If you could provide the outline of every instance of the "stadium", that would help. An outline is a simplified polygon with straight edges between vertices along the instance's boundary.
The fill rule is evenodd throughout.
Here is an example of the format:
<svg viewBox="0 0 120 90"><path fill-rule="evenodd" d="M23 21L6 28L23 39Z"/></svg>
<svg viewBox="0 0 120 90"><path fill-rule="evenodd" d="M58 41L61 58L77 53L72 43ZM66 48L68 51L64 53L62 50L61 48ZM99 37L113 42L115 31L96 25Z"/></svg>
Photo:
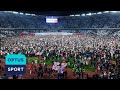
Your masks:
<svg viewBox="0 0 120 90"><path fill-rule="evenodd" d="M0 11L0 79L91 79L119 79L120 73L119 75L120 70L119 66L120 52L119 53L120 47L120 11L72 11L68 12L56 11L51 12L43 11L38 12L32 11L31 12L23 11L19 12L15 11ZM25 55L26 59L26 69L24 74L6 74L6 66L5 59L6 61L6 56L12 54Z"/></svg>

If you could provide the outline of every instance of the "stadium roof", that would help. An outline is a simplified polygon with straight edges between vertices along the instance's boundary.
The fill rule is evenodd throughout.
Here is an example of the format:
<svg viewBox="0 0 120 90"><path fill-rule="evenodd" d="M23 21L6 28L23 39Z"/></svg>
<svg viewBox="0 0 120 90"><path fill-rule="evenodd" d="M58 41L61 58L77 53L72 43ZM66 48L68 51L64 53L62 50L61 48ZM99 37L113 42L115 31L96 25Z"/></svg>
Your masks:
<svg viewBox="0 0 120 90"><path fill-rule="evenodd" d="M81 14L92 13L96 13L101 11L22 11L20 12L33 14L40 15L53 16L67 16L72 15L75 14L73 15L77 14Z"/></svg>

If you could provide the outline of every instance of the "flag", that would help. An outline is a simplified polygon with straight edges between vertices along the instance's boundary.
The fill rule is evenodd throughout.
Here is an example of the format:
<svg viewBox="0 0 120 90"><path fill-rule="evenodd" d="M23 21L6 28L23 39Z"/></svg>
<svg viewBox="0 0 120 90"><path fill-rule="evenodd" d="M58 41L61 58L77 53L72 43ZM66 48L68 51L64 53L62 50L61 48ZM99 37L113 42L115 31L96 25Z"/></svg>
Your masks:
<svg viewBox="0 0 120 90"><path fill-rule="evenodd" d="M57 71L58 69L59 64L60 66L60 62L54 62L54 66L53 64L52 69ZM61 63L62 71L67 65L67 63Z"/></svg>
<svg viewBox="0 0 120 90"><path fill-rule="evenodd" d="M52 70L57 70L57 66L61 63L59 62L54 62L54 65L52 66Z"/></svg>
<svg viewBox="0 0 120 90"><path fill-rule="evenodd" d="M42 55L42 52L38 52L34 55Z"/></svg>

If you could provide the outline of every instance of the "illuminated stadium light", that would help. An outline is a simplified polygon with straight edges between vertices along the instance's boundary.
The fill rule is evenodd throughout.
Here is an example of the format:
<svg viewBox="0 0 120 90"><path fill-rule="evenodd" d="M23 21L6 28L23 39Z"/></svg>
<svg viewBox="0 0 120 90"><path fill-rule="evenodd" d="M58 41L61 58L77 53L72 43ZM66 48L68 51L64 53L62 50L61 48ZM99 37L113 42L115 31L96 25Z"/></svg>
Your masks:
<svg viewBox="0 0 120 90"><path fill-rule="evenodd" d="M73 16L75 15L71 15L69 16Z"/></svg>
<svg viewBox="0 0 120 90"><path fill-rule="evenodd" d="M25 15L30 15L32 14L25 13Z"/></svg>
<svg viewBox="0 0 120 90"><path fill-rule="evenodd" d="M5 11L3 12L7 12L9 11Z"/></svg>
<svg viewBox="0 0 120 90"><path fill-rule="evenodd" d="M102 13L109 13L111 11L105 11Z"/></svg>
<svg viewBox="0 0 120 90"><path fill-rule="evenodd" d="M23 15L25 13L20 12L19 14Z"/></svg>
<svg viewBox="0 0 120 90"><path fill-rule="evenodd" d="M76 14L75 16L80 16L80 14Z"/></svg>
<svg viewBox="0 0 120 90"><path fill-rule="evenodd" d="M91 16L93 14L89 13L85 15Z"/></svg>
<svg viewBox="0 0 120 90"><path fill-rule="evenodd" d="M12 13L14 14L18 14L18 12L13 11Z"/></svg>
<svg viewBox="0 0 120 90"><path fill-rule="evenodd" d="M6 12L12 13L14 11L8 11Z"/></svg>
<svg viewBox="0 0 120 90"><path fill-rule="evenodd" d="M37 16L35 14L31 14L33 16Z"/></svg>
<svg viewBox="0 0 120 90"><path fill-rule="evenodd" d="M83 16L85 16L85 14L80 15Z"/></svg>
<svg viewBox="0 0 120 90"><path fill-rule="evenodd" d="M96 15L96 13L92 13L92 15Z"/></svg>
<svg viewBox="0 0 120 90"><path fill-rule="evenodd" d="M102 14L102 12L98 12L97 14Z"/></svg>
<svg viewBox="0 0 120 90"><path fill-rule="evenodd" d="M120 11L109 11L112 13L116 13L120 12Z"/></svg>

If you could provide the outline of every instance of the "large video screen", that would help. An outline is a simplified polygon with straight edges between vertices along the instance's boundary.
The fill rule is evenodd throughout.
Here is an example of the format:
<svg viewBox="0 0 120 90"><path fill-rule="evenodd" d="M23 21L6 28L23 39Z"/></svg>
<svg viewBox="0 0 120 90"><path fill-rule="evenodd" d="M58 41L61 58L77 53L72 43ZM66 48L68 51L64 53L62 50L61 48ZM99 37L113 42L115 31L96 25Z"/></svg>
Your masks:
<svg viewBox="0 0 120 90"><path fill-rule="evenodd" d="M52 16L47 16L46 19L46 23L58 23L58 17Z"/></svg>

